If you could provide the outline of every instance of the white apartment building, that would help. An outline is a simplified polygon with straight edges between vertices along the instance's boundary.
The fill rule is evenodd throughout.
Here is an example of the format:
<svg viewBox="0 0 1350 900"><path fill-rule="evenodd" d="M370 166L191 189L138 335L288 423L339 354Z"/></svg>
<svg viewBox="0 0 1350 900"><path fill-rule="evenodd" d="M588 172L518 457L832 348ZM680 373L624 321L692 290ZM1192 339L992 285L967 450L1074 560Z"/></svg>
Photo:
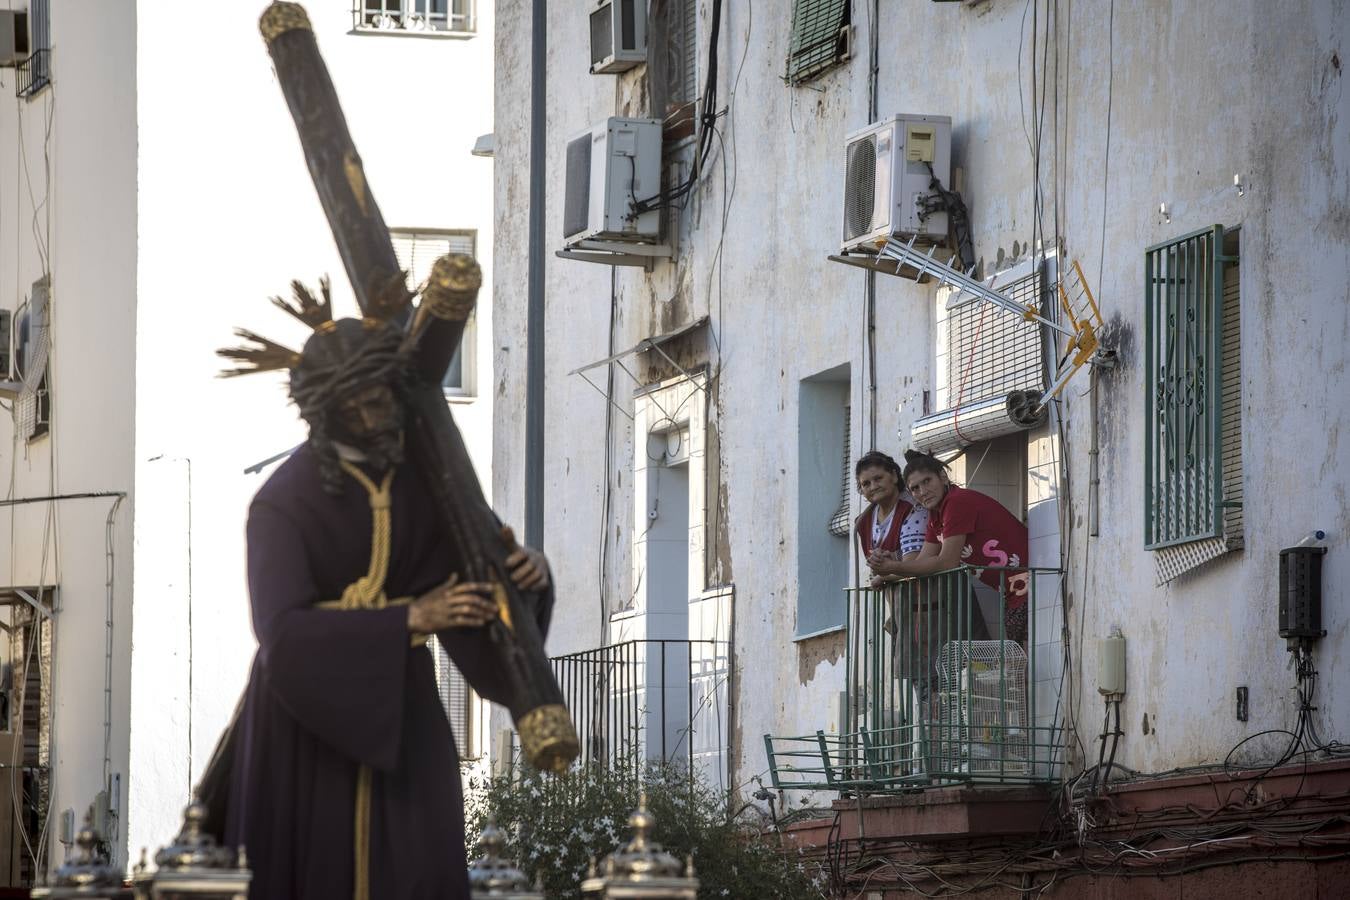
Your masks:
<svg viewBox="0 0 1350 900"><path fill-rule="evenodd" d="M0 25L23 29L0 79L0 303L7 329L3 378L31 381L6 408L5 506L0 509L0 561L10 717L2 748L19 771L4 802L24 825L0 835L12 885L59 865L85 809L94 801L118 862L168 841L242 689L253 651L244 573L243 523L250 498L270 471L267 462L305 439L280 375L221 381L215 348L232 344L232 328L243 326L299 344L304 332L266 302L299 278L314 287L325 273L332 275L337 315L358 314L256 23L265 3L189 4L152 0L5 0ZM414 280L446 249L470 250L492 271L492 162L470 152L492 130L493 8L470 0L320 0L305 4L376 196ZM489 283L445 392L486 485L490 462L493 367ZM468 757L485 752L486 716L458 688L450 698Z"/></svg>
<svg viewBox="0 0 1350 900"><path fill-rule="evenodd" d="M1338 441L1350 418L1346 365L1350 258L1350 96L1342 74L1350 24L1342 3L1302 0L1273 11L1256 2L1045 3L665 0L645 7L594 0L548 7L545 538L559 590L548 651L574 660L628 640L715 641L710 662L694 650L693 699L700 752L723 753L709 769L747 796L772 775L764 738L857 732L848 590L864 574L848 524L862 510L851 463L873 446L898 458L906 447L964 448L954 479L993 495L1027 524L1039 590L1028 656L1036 665L1037 724L1056 729L1049 781L1091 766L1099 745L1098 643L1119 627L1127 647L1117 760L1139 774L1220 762L1243 738L1299 720L1289 653L1277 627L1280 550L1325 530L1315 726L1322 736L1350 734L1350 618L1346 617L1350 450ZM1098 303L1115 367L1083 366L1058 396L1045 423L1029 429L961 425L1014 388L1044 390L1066 347L1035 325L942 285L832 261L867 259L866 226L887 203L914 218L929 184L887 192L882 167L850 167L850 136L903 113L950 120L950 168L939 172L945 189L961 191L969 217L975 275L1053 315L1055 276L1076 262ZM497 7L495 351L499 362L493 473L495 506L511 519L523 509L525 304L530 112L530 3ZM705 115L711 129L695 186L645 221L634 207L685 180ZM1182 281L1218 306L1170 306ZM624 15L639 16L637 51L624 63ZM1180 269L1178 253L1206 254L1208 268ZM596 237L597 212L604 201L620 209ZM1203 325L1204 345L1187 344L1187 318ZM1238 761L1260 762L1259 744L1247 744Z"/></svg>

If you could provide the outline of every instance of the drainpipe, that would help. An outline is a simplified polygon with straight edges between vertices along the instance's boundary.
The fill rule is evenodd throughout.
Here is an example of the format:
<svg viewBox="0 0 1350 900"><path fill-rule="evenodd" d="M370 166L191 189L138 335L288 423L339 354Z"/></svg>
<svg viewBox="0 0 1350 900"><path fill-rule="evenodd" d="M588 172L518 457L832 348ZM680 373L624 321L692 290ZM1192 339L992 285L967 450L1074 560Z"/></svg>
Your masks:
<svg viewBox="0 0 1350 900"><path fill-rule="evenodd" d="M869 427L868 442L869 450L877 447L877 421L878 405L877 401L876 318L877 288L875 272L869 269L865 277L866 338L867 342L868 414ZM868 86L869 94L868 119L869 123L877 121L879 113L879 0L873 0L872 4L869 40L869 53Z"/></svg>
<svg viewBox="0 0 1350 900"><path fill-rule="evenodd" d="M546 124L546 0L532 0L530 126L530 152L526 347L525 474L525 541L530 546L542 549L544 536L544 336L545 311L544 307Z"/></svg>

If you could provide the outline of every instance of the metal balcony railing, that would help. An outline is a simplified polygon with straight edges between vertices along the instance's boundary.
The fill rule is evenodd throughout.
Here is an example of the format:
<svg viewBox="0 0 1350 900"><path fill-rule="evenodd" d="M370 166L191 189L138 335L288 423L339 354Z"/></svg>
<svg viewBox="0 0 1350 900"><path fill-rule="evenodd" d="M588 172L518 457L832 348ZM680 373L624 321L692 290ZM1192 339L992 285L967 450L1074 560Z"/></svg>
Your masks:
<svg viewBox="0 0 1350 900"><path fill-rule="evenodd" d="M795 737L764 736L772 775L778 789L835 790L862 793L956 784L1015 784L1055 780L1062 761L1059 696L1062 655L1059 603L1061 571L1049 569L979 569L964 566L950 571L902 581L886 588L849 590L846 693L839 732ZM1009 582L1026 583L1025 620L1005 602ZM978 580L984 573L991 582L997 577L998 590Z"/></svg>
<svg viewBox="0 0 1350 900"><path fill-rule="evenodd" d="M687 765L691 771L700 767L712 785L724 784L726 768L728 643L710 640L633 640L551 658L552 664L581 742L580 763L636 773L643 766L654 763Z"/></svg>
<svg viewBox="0 0 1350 900"><path fill-rule="evenodd" d="M39 49L16 66L16 97L25 98L35 94L51 82L50 49Z"/></svg>

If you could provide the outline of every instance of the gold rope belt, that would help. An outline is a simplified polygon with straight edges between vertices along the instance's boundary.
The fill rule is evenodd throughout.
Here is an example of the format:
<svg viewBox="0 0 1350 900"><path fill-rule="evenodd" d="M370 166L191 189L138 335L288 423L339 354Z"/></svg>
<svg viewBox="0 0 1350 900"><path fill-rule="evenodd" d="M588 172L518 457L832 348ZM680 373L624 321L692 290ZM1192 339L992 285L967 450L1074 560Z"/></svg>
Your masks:
<svg viewBox="0 0 1350 900"><path fill-rule="evenodd" d="M319 608L343 610L381 609L411 604L413 597L388 599L383 591L391 552L391 486L395 471L387 473L379 487L356 466L345 460L340 460L341 467L367 490L372 516L372 548L368 572L345 589L340 600L317 603ZM373 773L369 765L361 764L358 770L354 808L354 877L353 900L370 900L370 861ZM426 645L426 635L413 635L411 641L413 646Z"/></svg>

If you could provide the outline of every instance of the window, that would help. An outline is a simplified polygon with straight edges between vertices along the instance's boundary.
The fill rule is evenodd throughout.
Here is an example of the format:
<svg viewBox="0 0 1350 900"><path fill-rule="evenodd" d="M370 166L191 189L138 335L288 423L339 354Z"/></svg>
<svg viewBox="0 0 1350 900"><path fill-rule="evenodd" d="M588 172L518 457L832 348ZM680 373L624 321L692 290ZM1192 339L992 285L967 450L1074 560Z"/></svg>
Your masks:
<svg viewBox="0 0 1350 900"><path fill-rule="evenodd" d="M789 84L798 84L811 80L851 57L850 3L846 0L794 0L786 78Z"/></svg>
<svg viewBox="0 0 1350 900"><path fill-rule="evenodd" d="M16 427L20 436L27 440L34 440L47 434L50 430L51 412L51 398L49 390L49 283L45 277L33 284L29 300L16 312L14 328L14 377L23 384L14 406Z"/></svg>
<svg viewBox="0 0 1350 900"><path fill-rule="evenodd" d="M1217 225L1147 248L1145 260L1146 311L1145 330L1146 409L1145 460L1145 547L1162 553L1157 560L1160 583L1242 545L1240 298L1236 234Z"/></svg>
<svg viewBox="0 0 1350 900"><path fill-rule="evenodd" d="M451 727L460 759L465 760L476 758L480 755L474 731L477 724L474 714L475 696L464 677L454 665L446 651L433 635L428 641L428 647L432 652L433 664L439 698Z"/></svg>
<svg viewBox="0 0 1350 900"><path fill-rule="evenodd" d="M943 454L1025 428L1007 413L1007 400L1013 391L1040 391L1044 385L1042 334L1039 327L1018 314L953 290L938 295L935 373L938 410L913 423L911 445L927 452ZM1023 304L1046 309L1042 286L1055 283L1056 258L1049 255L1024 261L998 274L990 286Z"/></svg>
<svg viewBox="0 0 1350 900"><path fill-rule="evenodd" d="M855 489L850 464L849 414L851 382L850 367L845 364L808 377L799 382L797 486L797 579L798 586L796 638L808 637L844 627L847 609L845 590L850 587L850 557ZM847 505L841 518L841 467Z"/></svg>
<svg viewBox="0 0 1350 900"><path fill-rule="evenodd" d="M358 30L417 33L467 33L475 30L473 0L356 0L353 10L354 27Z"/></svg>
<svg viewBox="0 0 1350 900"><path fill-rule="evenodd" d="M408 285L414 290L425 281L435 260L446 253L458 253L476 255L476 232L472 230L404 230L392 229L391 236L399 263L408 274ZM474 376L476 361L476 312L471 314L465 325L459 348L450 362L443 385L447 394L458 396L474 396Z"/></svg>
<svg viewBox="0 0 1350 900"><path fill-rule="evenodd" d="M29 31L31 55L16 67L16 95L20 97L31 97L51 83L50 57L51 47L49 0L30 0L29 15Z"/></svg>
<svg viewBox="0 0 1350 900"><path fill-rule="evenodd" d="M698 0L666 0L666 86L667 110L696 101L698 93L697 74L697 35L696 28Z"/></svg>

